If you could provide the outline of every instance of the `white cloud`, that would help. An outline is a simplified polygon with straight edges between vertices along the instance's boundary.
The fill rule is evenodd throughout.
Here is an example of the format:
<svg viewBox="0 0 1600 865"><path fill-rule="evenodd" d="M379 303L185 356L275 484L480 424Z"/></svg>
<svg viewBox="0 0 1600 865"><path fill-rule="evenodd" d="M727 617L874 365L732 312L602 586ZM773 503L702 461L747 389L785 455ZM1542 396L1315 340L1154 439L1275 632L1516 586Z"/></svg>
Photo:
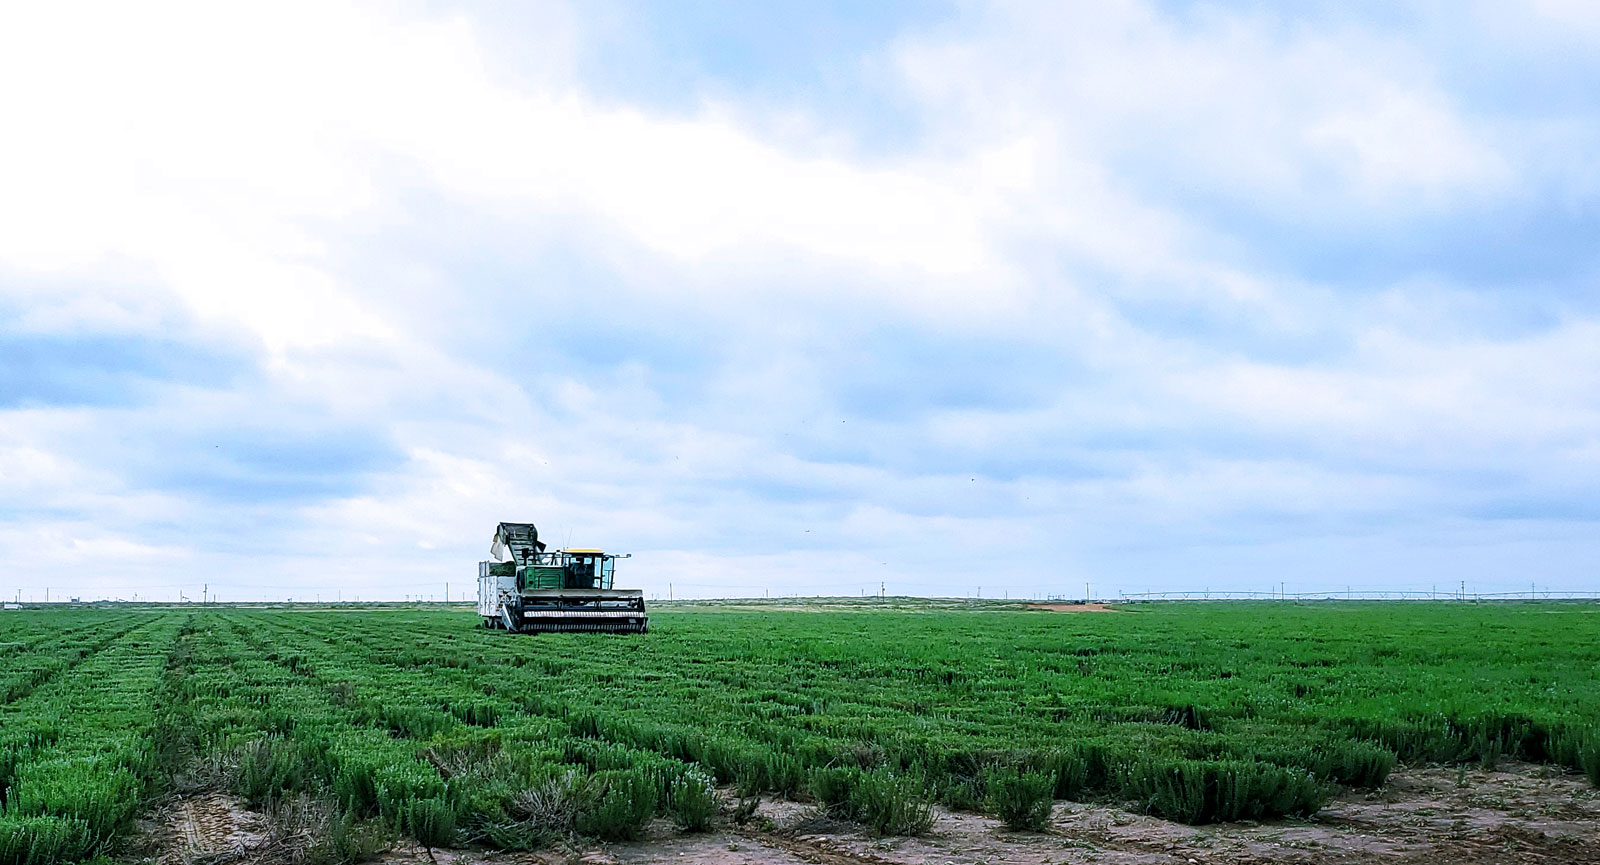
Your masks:
<svg viewBox="0 0 1600 865"><path fill-rule="evenodd" d="M1307 136L1353 183L1364 199L1379 205L1398 195L1417 192L1431 199L1450 198L1444 194L1462 187L1485 187L1496 191L1511 187L1511 169L1482 141L1477 141L1461 120L1434 99L1432 103L1424 96L1395 89L1381 89L1364 104L1327 113L1310 127Z"/></svg>
<svg viewBox="0 0 1600 865"><path fill-rule="evenodd" d="M1532 152L1580 152L1584 123L1549 122L1538 144L1518 148L1454 97L1421 46L1353 24L1318 33L1292 22L1202 8L1176 17L1149 3L971 6L956 29L897 41L890 64L925 129L893 160L870 154L826 116L797 124L820 130L803 147L749 118L785 107L711 104L686 114L592 93L576 73L585 10L540 6L523 66L481 21L344 5L17 6L0 13L0 113L25 134L0 137L0 270L16 333L216 336L267 352L245 381L166 387L137 407L0 413L0 505L87 514L85 521L33 518L4 526L0 554L79 533L137 560L144 579L175 557L223 573L231 553L175 544L170 529L238 513L263 518L262 593L464 585L495 521L531 517L553 534L647 553L631 564L649 588L823 587L818 566L849 574L824 590L960 586L1001 547L1045 569L1015 571L1016 587L1121 567L1110 550L1218 545L1341 531L1381 517L1403 525L1371 548L1388 549L1493 494L1437 476L1501 470L1550 497L1580 495L1594 483L1596 328L1588 317L1491 338L1465 320L1496 315L1496 298L1469 314L1427 306L1430 289L1405 283L1355 297L1253 254L1301 225L1365 235L1521 195ZM395 452L359 483L287 502L210 502L203 491L143 489L128 458L185 459L128 443L167 429L283 429L310 440L359 429L356 446ZM854 386L908 406L850 408ZM560 341L555 330L592 329L604 345ZM998 357L956 350L982 338Z"/></svg>
<svg viewBox="0 0 1600 865"><path fill-rule="evenodd" d="M400 340L384 312L381 289L337 284L323 262L332 225L382 224L388 197L415 184L455 197L513 201L520 207L605 220L657 253L690 261L718 253L747 257L786 250L884 268L894 273L967 274L984 261L983 209L965 165L865 169L837 159L795 156L762 142L715 114L683 119L601 106L559 80L502 82L483 66L482 46L463 20L398 22L342 5L285 6L268 15L238 15L216 6L173 4L132 9L114 4L87 9L55 4L11 9L0 50L0 107L20 134L0 143L0 183L8 192L0 216L0 261L16 267L98 275L113 267L144 268L204 318L236 320L257 331L272 350L352 339ZM1013 166L1001 181L1020 182Z"/></svg>
<svg viewBox="0 0 1600 865"><path fill-rule="evenodd" d="M1033 135L1057 145L1057 157L1116 167L1120 174L1232 199L1279 214L1311 206L1336 213L1380 199L1388 211L1402 213L1503 190L1514 178L1488 136L1464 123L1433 80L1426 59L1401 42L1350 29L1328 33L1209 8L1191 12L1187 21L1158 14L1151 4L1129 0L1085 7L1027 3L1005 4L972 15L976 39L963 30L942 41L905 42L899 60L910 81L957 134L992 136Z"/></svg>

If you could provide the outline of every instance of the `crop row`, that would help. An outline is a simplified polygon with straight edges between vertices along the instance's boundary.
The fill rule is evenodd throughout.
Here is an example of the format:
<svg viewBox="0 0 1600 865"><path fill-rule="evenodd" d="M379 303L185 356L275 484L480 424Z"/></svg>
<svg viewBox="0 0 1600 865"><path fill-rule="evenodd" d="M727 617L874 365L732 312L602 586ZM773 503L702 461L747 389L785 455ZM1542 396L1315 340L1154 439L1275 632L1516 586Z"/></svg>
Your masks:
<svg viewBox="0 0 1600 865"><path fill-rule="evenodd" d="M38 634L30 639L5 642L0 653L0 705L9 704L24 697L56 675L77 665L132 629L136 623L124 622L87 622L80 625Z"/></svg>
<svg viewBox="0 0 1600 865"><path fill-rule="evenodd" d="M46 863L84 858L109 847L165 783L168 773L156 736L159 683L181 629L180 616L168 614L148 618L85 655L76 663L3 708L0 742L0 789L5 797L0 819L0 863Z"/></svg>

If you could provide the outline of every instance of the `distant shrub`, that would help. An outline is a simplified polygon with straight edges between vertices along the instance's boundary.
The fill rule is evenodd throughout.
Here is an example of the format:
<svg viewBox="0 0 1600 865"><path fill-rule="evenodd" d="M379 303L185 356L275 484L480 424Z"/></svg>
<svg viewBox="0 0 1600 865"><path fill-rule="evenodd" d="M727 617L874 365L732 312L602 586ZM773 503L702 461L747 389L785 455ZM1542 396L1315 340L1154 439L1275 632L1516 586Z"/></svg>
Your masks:
<svg viewBox="0 0 1600 865"><path fill-rule="evenodd" d="M235 750L231 764L230 790L244 798L248 807L260 811L286 793L303 789L306 780L304 768L300 753L294 742L276 737L266 737L246 744Z"/></svg>
<svg viewBox="0 0 1600 865"><path fill-rule="evenodd" d="M1232 748L1233 756L1239 759L1253 759L1288 767L1303 768L1320 780L1352 787L1371 789L1382 785L1395 764L1395 755L1386 748L1367 742L1330 739L1310 746L1270 747L1253 747L1248 740Z"/></svg>
<svg viewBox="0 0 1600 865"><path fill-rule="evenodd" d="M884 748L876 742L863 740L859 740L845 746L843 755L860 768L866 770L874 769L884 765L886 758Z"/></svg>
<svg viewBox="0 0 1600 865"><path fill-rule="evenodd" d="M396 735L414 739L427 739L447 730L458 723L453 715L430 706L374 702L366 706L363 714L370 722L387 728Z"/></svg>
<svg viewBox="0 0 1600 865"><path fill-rule="evenodd" d="M1046 775L1052 782L1052 798L1075 800L1089 787L1094 770L1092 750L1075 746L1052 750L1039 754L1029 763L1029 767ZM1102 771L1100 781L1104 780Z"/></svg>
<svg viewBox="0 0 1600 865"><path fill-rule="evenodd" d="M1180 760L1168 762L1144 761L1131 766L1124 784L1124 792L1142 800L1149 813L1179 822L1193 824L1282 816L1309 816L1322 806L1327 796L1327 789L1307 772L1254 761L1225 761L1209 762Z"/></svg>
<svg viewBox="0 0 1600 865"><path fill-rule="evenodd" d="M953 810L974 813L981 811L984 804L983 797L979 789L980 783L977 779L952 774L946 775L944 781L939 784L937 798L940 803Z"/></svg>
<svg viewBox="0 0 1600 865"><path fill-rule="evenodd" d="M144 799L141 782L126 768L116 765L118 754L84 758L61 758L26 764L17 770L14 783L7 793L6 814L12 816L60 817L85 823L92 839L109 838L131 821ZM76 830L61 828L53 831L67 832Z"/></svg>
<svg viewBox="0 0 1600 865"><path fill-rule="evenodd" d="M374 858L393 847L394 834L382 820L361 820L348 812L341 812L333 802L300 793L274 802L270 808L271 842L286 861L307 865L348 865Z"/></svg>
<svg viewBox="0 0 1600 865"><path fill-rule="evenodd" d="M1442 714L1401 719L1346 718L1339 724L1358 738L1374 741L1389 749L1401 760L1409 762L1456 762L1464 758L1469 750L1449 721Z"/></svg>
<svg viewBox="0 0 1600 865"><path fill-rule="evenodd" d="M457 813L445 797L408 798L395 807L394 821L396 828L412 837L425 847L448 847L456 840Z"/></svg>
<svg viewBox="0 0 1600 865"><path fill-rule="evenodd" d="M639 752L617 743L596 739L567 739L562 742L563 752L563 762L585 766L592 771L616 770L632 768L640 756Z"/></svg>
<svg viewBox="0 0 1600 865"><path fill-rule="evenodd" d="M308 857L313 864L319 860L340 865L361 862L375 858L393 847L393 838L390 831L380 820L359 820L349 813L344 813L330 821L327 831L319 840L319 844L329 852L323 857L314 856Z"/></svg>
<svg viewBox="0 0 1600 865"><path fill-rule="evenodd" d="M1011 829L1040 831L1048 826L1052 810L1055 779L1044 773L1015 768L997 768L986 774L984 785L987 793L987 801L993 813Z"/></svg>
<svg viewBox="0 0 1600 865"><path fill-rule="evenodd" d="M1378 742L1406 761L1452 763L1474 760L1487 768L1503 757L1538 762L1563 762L1562 753L1568 746L1568 732L1564 727L1515 713L1488 712L1469 716L1427 714L1398 719L1345 719L1340 725L1362 738Z"/></svg>
<svg viewBox="0 0 1600 865"><path fill-rule="evenodd" d="M10 783L17 766L23 762L24 756L20 749L13 747L0 747L0 795L3 795L3 791Z"/></svg>
<svg viewBox="0 0 1600 865"><path fill-rule="evenodd" d="M499 707L497 703L486 701L448 703L447 708L457 719L466 724L481 727L493 727L499 719Z"/></svg>
<svg viewBox="0 0 1600 865"><path fill-rule="evenodd" d="M1593 785L1600 788L1600 728L1581 728L1566 731L1561 740L1561 762L1584 773Z"/></svg>
<svg viewBox="0 0 1600 865"><path fill-rule="evenodd" d="M1600 741L1591 741L1580 754L1580 768L1594 786L1600 787Z"/></svg>
<svg viewBox="0 0 1600 865"><path fill-rule="evenodd" d="M690 758L711 772L719 783L736 782L749 777L750 763L742 746L729 738L721 736L708 736L703 739L685 743Z"/></svg>
<svg viewBox="0 0 1600 865"><path fill-rule="evenodd" d="M672 782L669 796L670 810L674 820L681 829L690 832L700 832L708 830L719 809L719 803L712 778L702 770L693 767Z"/></svg>
<svg viewBox="0 0 1600 865"><path fill-rule="evenodd" d="M56 817L34 817L0 816L0 863L27 865L38 863L70 862L88 858L95 853L100 845L99 840L86 821Z"/></svg>
<svg viewBox="0 0 1600 865"><path fill-rule="evenodd" d="M420 799L439 798L445 795L445 784L433 766L411 760L390 763L379 768L374 776L379 813L393 822L398 828L409 829L404 813L410 802Z"/></svg>
<svg viewBox="0 0 1600 865"><path fill-rule="evenodd" d="M155 713L148 740L151 744L155 765L160 768L162 775L169 777L178 770L186 754L192 750L194 720L191 712L184 706L162 708ZM168 686L169 676L164 676L162 684L169 697L178 686Z"/></svg>
<svg viewBox="0 0 1600 865"><path fill-rule="evenodd" d="M1212 730L1213 724L1210 710L1195 704L1184 704L1167 707L1163 713L1160 720L1165 723L1173 724L1193 730L1202 731Z"/></svg>
<svg viewBox="0 0 1600 865"><path fill-rule="evenodd" d="M884 770L863 774L851 794L853 816L875 834L912 836L924 834L930 829L935 819L932 807L924 798L920 783L913 777Z"/></svg>
<svg viewBox="0 0 1600 865"><path fill-rule="evenodd" d="M350 706L354 701L356 689L353 683L346 681L331 682L327 687L328 699L334 704L340 706Z"/></svg>
<svg viewBox="0 0 1600 865"><path fill-rule="evenodd" d="M835 816L850 819L855 817L853 796L864 774L861 770L853 766L841 767L824 767L813 769L809 775L807 787L812 798Z"/></svg>
<svg viewBox="0 0 1600 865"><path fill-rule="evenodd" d="M569 768L539 777L533 783L511 795L505 809L508 819L488 822L483 829L486 838L499 849L523 850L538 849L574 831L578 812L583 806L586 793L586 779L578 770Z"/></svg>
<svg viewBox="0 0 1600 865"><path fill-rule="evenodd" d="M587 800L577 815L576 826L581 833L605 840L636 840L642 837L644 829L655 812L657 801L657 785L655 779L637 770L612 770L595 773L590 779Z"/></svg>
<svg viewBox="0 0 1600 865"><path fill-rule="evenodd" d="M339 762L338 768L333 775L332 787L336 799L343 808L361 816L370 816L378 812L377 776L379 765L375 760L346 754Z"/></svg>
<svg viewBox="0 0 1600 865"><path fill-rule="evenodd" d="M1387 749L1364 742L1340 742L1328 744L1319 750L1326 755L1326 761L1312 769L1319 777L1343 785L1370 789L1382 786L1396 762L1395 755Z"/></svg>
<svg viewBox="0 0 1600 865"><path fill-rule="evenodd" d="M807 768L797 757L790 754L775 751L768 754L764 761L764 773L763 786L765 790L786 796L794 795L805 787L807 779Z"/></svg>
<svg viewBox="0 0 1600 865"><path fill-rule="evenodd" d="M591 710L573 711L568 717L569 729L572 735L583 738L599 738L601 734L601 724L599 715Z"/></svg>

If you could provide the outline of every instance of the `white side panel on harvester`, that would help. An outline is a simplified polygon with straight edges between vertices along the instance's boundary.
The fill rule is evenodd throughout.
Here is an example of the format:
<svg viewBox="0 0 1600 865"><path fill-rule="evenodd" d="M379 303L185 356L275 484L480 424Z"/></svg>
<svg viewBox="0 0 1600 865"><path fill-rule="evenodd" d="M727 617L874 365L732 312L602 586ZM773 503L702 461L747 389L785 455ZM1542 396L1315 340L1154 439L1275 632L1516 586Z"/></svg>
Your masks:
<svg viewBox="0 0 1600 865"><path fill-rule="evenodd" d="M480 575L479 580L478 605L479 615L488 618L500 618L503 595L516 593L516 576L506 576Z"/></svg>

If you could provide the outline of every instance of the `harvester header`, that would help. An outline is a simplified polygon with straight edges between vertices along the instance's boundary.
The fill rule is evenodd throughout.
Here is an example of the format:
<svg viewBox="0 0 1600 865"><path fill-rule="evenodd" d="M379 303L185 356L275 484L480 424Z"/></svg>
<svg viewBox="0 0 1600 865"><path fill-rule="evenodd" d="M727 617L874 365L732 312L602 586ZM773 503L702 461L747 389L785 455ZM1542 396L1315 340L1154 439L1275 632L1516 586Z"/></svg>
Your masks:
<svg viewBox="0 0 1600 865"><path fill-rule="evenodd" d="M479 612L486 628L499 628L515 633L586 631L621 633L644 633L648 627L642 590L613 588L615 560L631 556L610 554L598 548L571 548L549 552L533 524L501 522L497 526L490 549L491 560L479 562Z"/></svg>

